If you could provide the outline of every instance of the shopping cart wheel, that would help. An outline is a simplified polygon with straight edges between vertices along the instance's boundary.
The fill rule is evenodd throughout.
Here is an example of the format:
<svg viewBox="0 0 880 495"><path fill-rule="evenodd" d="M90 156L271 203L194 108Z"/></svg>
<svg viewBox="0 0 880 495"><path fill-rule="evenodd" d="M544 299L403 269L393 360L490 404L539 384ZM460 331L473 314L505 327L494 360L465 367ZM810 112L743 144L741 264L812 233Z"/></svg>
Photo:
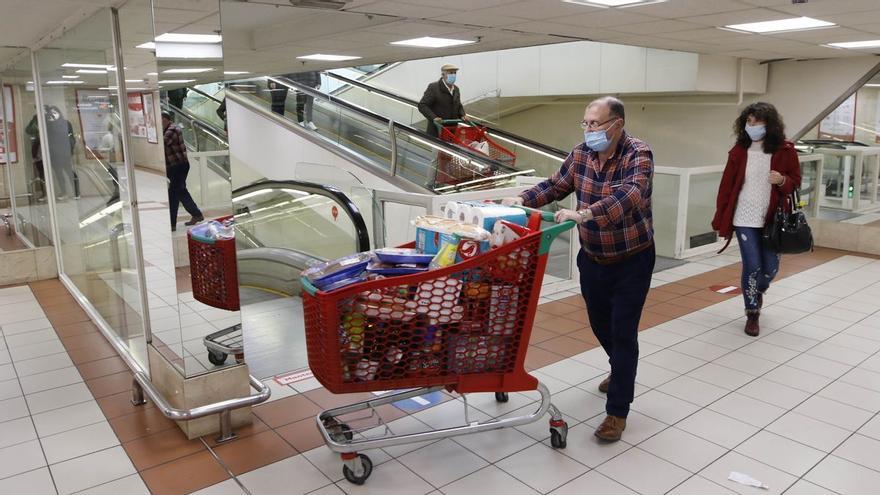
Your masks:
<svg viewBox="0 0 880 495"><path fill-rule="evenodd" d="M371 459L366 454L358 454L358 457L351 461L347 461L343 468L343 474L348 481L356 485L363 485L364 483L371 474L373 467ZM355 463L359 462L362 468L357 470L361 472L358 476L348 465L350 462Z"/></svg>
<svg viewBox="0 0 880 495"><path fill-rule="evenodd" d="M331 438L338 443L342 443L346 441L351 441L353 438L353 434L350 427L346 424L340 422L336 419L331 417L323 420L323 424Z"/></svg>
<svg viewBox="0 0 880 495"><path fill-rule="evenodd" d="M214 351L209 351L208 358L209 362L214 365L219 366L224 364L227 358L227 354L225 353Z"/></svg>
<svg viewBox="0 0 880 495"><path fill-rule="evenodd" d="M506 392L495 392L495 396L496 402L503 403L507 403L509 400L509 394Z"/></svg>
<svg viewBox="0 0 880 495"><path fill-rule="evenodd" d="M551 421L550 433L551 435L551 444L553 448L562 449L566 448L567 442L568 424L564 421Z"/></svg>

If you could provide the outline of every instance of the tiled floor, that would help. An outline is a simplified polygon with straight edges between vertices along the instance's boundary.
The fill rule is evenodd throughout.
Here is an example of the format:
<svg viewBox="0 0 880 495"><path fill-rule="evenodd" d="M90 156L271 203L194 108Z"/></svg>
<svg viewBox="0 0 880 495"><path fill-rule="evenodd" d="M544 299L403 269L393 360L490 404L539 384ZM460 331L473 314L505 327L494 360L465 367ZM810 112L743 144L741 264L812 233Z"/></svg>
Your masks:
<svg viewBox="0 0 880 495"><path fill-rule="evenodd" d="M759 491L726 480L731 471L743 472L767 484L772 494L876 494L880 474L880 260L821 249L811 254L785 258L781 275L766 298L761 338L743 336L741 299L708 291L711 285L737 285L739 266L733 256L707 257L657 274L643 318L637 395L623 442L599 445L591 434L602 418L604 399L595 389L609 368L588 327L582 300L573 293L549 294L539 309L526 364L550 388L571 429L566 450L551 450L546 420L517 428L368 452L376 465L372 477L360 488L343 481L340 461L324 446L313 424L319 410L373 395L333 396L311 379L285 387L272 382L273 400L254 409L254 424L238 431L239 439L219 447L210 437L190 441L151 405L135 408L128 403L130 377L124 365L57 280L0 290L0 493L182 494L373 493L384 494L464 493L643 494L747 494ZM461 422L462 399L444 394L439 402L407 414L401 408L386 406L379 411L396 432L413 432ZM469 395L470 419L522 414L536 407L536 393L514 393L507 404L497 404L491 394Z"/></svg>

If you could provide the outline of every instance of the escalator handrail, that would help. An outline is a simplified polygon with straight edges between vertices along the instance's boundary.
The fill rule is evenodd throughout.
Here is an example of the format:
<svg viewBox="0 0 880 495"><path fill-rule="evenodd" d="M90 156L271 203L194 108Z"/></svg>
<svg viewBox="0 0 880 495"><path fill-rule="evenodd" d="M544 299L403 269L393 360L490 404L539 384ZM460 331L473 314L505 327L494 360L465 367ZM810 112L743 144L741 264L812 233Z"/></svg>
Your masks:
<svg viewBox="0 0 880 495"><path fill-rule="evenodd" d="M430 135L423 131L395 121L364 108L333 96L314 89L283 77L270 77L266 78L316 98L327 101L380 122L385 125L393 125L395 129L399 129L407 133L412 134L423 140L430 142L434 146L454 154L463 155L475 162L494 165L509 173L517 172L516 168L504 164L462 146L457 146Z"/></svg>
<svg viewBox="0 0 880 495"><path fill-rule="evenodd" d="M480 124L488 130L490 134L495 134L503 137L515 142L520 142L530 147L537 148L546 153L557 157L564 160L569 153L554 147L493 127L484 124ZM347 77L330 72L324 72L325 75L342 81L350 85L358 87L369 92L375 93L415 108L418 108L418 102L396 94Z"/></svg>
<svg viewBox="0 0 880 495"><path fill-rule="evenodd" d="M181 116L195 127L200 127L204 131L209 132L223 144L228 146L228 133L224 130L217 127L193 115L187 111L163 102L161 105L162 109L169 110Z"/></svg>
<svg viewBox="0 0 880 495"><path fill-rule="evenodd" d="M218 104L222 104L222 101L212 95L209 94L193 86L189 86L188 89L209 99L212 100Z"/></svg>
<svg viewBox="0 0 880 495"><path fill-rule="evenodd" d="M233 197L250 193L255 191L267 189L281 189L285 188L296 189L330 198L340 205L345 212L351 219L355 229L357 248L357 252L370 251L369 231L358 207L348 197L344 192L332 186L294 180L263 180L237 188L232 191Z"/></svg>

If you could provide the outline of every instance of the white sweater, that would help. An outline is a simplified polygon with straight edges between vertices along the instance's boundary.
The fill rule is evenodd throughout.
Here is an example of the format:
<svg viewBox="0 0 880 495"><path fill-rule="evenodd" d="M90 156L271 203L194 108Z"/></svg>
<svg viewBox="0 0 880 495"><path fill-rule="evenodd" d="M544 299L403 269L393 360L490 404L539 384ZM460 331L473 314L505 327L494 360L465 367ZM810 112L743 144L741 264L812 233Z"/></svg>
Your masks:
<svg viewBox="0 0 880 495"><path fill-rule="evenodd" d="M771 155L763 151L761 142L753 142L748 151L745 178L739 197L732 224L737 227L745 227L764 228L765 220L770 201L772 185L768 181L770 169Z"/></svg>

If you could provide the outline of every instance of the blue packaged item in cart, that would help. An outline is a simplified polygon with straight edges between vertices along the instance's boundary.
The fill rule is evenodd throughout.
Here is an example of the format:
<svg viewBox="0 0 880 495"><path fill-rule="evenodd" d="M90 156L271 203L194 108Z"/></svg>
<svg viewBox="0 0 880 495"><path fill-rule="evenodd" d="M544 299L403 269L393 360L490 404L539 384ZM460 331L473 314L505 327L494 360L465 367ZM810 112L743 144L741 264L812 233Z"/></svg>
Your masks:
<svg viewBox="0 0 880 495"><path fill-rule="evenodd" d="M455 234L464 239L474 241L478 244L481 253L489 250L489 239L490 235L488 231L475 225L459 222L455 220L431 216L420 216L414 222L416 229L416 247L421 253L436 255L444 244L455 243Z"/></svg>
<svg viewBox="0 0 880 495"><path fill-rule="evenodd" d="M396 264L380 263L373 262L368 265L366 271L371 274L387 276L397 276L423 272L428 270L428 266L424 264L400 263Z"/></svg>
<svg viewBox="0 0 880 495"><path fill-rule="evenodd" d="M387 264L406 264L427 265L432 259L434 255L422 253L418 249L408 248L381 248L374 251L375 254L380 261Z"/></svg>
<svg viewBox="0 0 880 495"><path fill-rule="evenodd" d="M305 277L317 288L325 291L334 289L360 281L359 277L363 274L372 258L372 253L356 253L331 261L318 264L303 271L301 275Z"/></svg>

